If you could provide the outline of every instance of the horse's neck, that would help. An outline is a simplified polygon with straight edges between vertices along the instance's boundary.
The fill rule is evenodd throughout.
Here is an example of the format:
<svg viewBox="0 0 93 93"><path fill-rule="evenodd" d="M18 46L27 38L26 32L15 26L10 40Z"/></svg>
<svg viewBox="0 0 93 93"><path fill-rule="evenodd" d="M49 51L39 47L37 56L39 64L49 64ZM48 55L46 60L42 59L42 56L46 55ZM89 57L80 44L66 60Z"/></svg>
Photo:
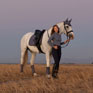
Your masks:
<svg viewBox="0 0 93 93"><path fill-rule="evenodd" d="M60 34L63 34L64 32L64 22L59 23L57 24L60 29Z"/></svg>
<svg viewBox="0 0 93 93"><path fill-rule="evenodd" d="M62 34L64 30L64 25L62 21L61 23L59 23L57 24L60 29L60 31L61 33L59 34ZM51 27L48 31L47 29L49 36L51 36L51 32L53 27Z"/></svg>
<svg viewBox="0 0 93 93"><path fill-rule="evenodd" d="M48 31L47 29L47 33L50 37L51 36L52 26Z"/></svg>

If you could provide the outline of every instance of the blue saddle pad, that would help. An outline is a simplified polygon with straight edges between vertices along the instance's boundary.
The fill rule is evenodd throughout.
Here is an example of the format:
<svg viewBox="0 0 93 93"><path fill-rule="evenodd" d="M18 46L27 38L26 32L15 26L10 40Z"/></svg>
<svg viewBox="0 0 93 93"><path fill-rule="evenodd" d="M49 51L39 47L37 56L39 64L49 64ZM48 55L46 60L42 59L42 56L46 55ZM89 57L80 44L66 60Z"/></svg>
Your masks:
<svg viewBox="0 0 93 93"><path fill-rule="evenodd" d="M31 46L35 46L36 45L36 41L35 38L36 38L35 34L33 34L30 39L29 42L30 47Z"/></svg>

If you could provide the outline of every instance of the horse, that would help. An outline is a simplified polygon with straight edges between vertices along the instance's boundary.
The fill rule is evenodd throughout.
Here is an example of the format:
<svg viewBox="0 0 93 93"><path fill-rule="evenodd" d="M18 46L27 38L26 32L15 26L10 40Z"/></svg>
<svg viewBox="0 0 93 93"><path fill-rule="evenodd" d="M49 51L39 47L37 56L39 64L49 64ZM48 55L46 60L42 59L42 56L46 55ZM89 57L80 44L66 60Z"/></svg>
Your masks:
<svg viewBox="0 0 93 93"><path fill-rule="evenodd" d="M21 57L20 61L21 59L20 68L20 72L23 72L23 68L26 63L27 63L28 59L28 49L31 53L31 57L30 64L32 71L32 75L37 76L37 74L35 70L34 62L35 60L36 54L40 54L40 52L36 46L31 46L29 45L29 41L31 37L34 33L33 32L29 32L27 33L22 37L21 42ZM51 32L53 27L49 28L51 29L45 31L42 37L42 41L41 46L40 44L41 49L45 55L46 57L46 76L49 77L50 77L50 63L52 55L51 56L52 47L48 44L48 40L51 35ZM56 26L57 24L60 30L59 34L63 34L64 33L68 38L69 36L70 40L73 40L74 38L74 32L73 32L71 23L72 19L68 20L68 17L66 20L56 24Z"/></svg>

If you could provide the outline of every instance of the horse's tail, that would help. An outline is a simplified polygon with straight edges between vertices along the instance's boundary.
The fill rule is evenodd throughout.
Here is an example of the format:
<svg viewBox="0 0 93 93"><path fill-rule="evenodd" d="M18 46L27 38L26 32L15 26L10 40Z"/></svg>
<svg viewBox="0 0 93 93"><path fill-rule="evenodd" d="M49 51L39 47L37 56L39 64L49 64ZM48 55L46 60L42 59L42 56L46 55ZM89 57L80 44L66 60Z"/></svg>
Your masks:
<svg viewBox="0 0 93 93"><path fill-rule="evenodd" d="M28 60L28 49L26 49L24 56L24 64L26 64Z"/></svg>
<svg viewBox="0 0 93 93"><path fill-rule="evenodd" d="M27 64L28 56L28 52L27 41L26 37L27 39L26 35L24 35L21 40L21 65L25 65L26 62Z"/></svg>
<svg viewBox="0 0 93 93"><path fill-rule="evenodd" d="M20 72L23 72L23 68L26 63L27 65L28 55L28 49L24 50L26 51L21 51L21 64L20 62L21 66L20 64L21 67Z"/></svg>

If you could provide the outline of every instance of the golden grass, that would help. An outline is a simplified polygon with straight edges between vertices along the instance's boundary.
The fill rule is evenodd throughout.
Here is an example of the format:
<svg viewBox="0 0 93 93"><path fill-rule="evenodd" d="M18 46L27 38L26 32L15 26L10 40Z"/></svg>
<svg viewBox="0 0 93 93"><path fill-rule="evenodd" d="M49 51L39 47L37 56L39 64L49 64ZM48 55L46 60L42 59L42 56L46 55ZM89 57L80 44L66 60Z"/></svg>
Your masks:
<svg viewBox="0 0 93 93"><path fill-rule="evenodd" d="M0 67L0 93L93 93L93 65L64 65L60 65L59 74L59 78L57 79L53 79L52 76L49 80L46 76L46 65L35 65L36 71L39 75L38 77L33 77L32 74L30 67L30 65L26 65L24 69L24 73L20 73L20 65L6 64L1 64ZM52 70L52 65L51 68Z"/></svg>

